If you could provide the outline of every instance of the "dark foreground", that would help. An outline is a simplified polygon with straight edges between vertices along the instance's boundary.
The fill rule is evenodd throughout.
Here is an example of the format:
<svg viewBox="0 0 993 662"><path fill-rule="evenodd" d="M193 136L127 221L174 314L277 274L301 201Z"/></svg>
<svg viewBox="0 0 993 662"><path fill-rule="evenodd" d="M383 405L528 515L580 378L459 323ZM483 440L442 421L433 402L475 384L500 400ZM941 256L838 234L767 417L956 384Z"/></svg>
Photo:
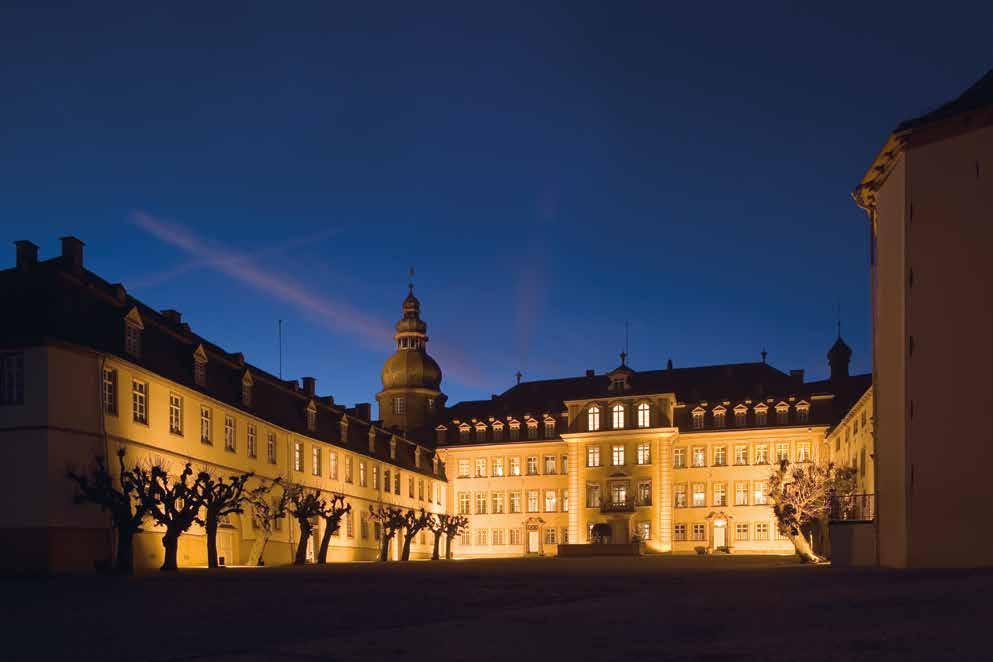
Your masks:
<svg viewBox="0 0 993 662"><path fill-rule="evenodd" d="M799 566L793 559L744 557L654 557L637 559L516 559L379 565L354 564L299 568L190 570L170 575L150 574L128 579L85 577L2 580L3 659L196 660L501 660L560 659L583 660L645 659L712 660L990 659L993 653L988 623L993 622L993 571L900 572Z"/></svg>

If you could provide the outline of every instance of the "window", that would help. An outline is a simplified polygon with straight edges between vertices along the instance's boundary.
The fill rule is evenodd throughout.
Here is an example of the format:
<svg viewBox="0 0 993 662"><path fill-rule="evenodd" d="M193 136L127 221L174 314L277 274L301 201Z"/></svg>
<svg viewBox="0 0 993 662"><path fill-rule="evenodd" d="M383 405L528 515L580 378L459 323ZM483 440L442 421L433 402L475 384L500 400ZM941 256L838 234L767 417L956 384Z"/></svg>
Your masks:
<svg viewBox="0 0 993 662"><path fill-rule="evenodd" d="M105 414L117 416L117 371L110 369L104 369L103 374L103 405ZM0 385L0 400L4 400L4 388ZM0 373L0 380L4 380L3 375L7 369L4 367Z"/></svg>
<svg viewBox="0 0 993 662"><path fill-rule="evenodd" d="M183 435L183 400L181 396L174 393L169 393L169 430L171 434Z"/></svg>
<svg viewBox="0 0 993 662"><path fill-rule="evenodd" d="M492 529L492 545L504 545L504 529Z"/></svg>
<svg viewBox="0 0 993 662"><path fill-rule="evenodd" d="M459 514L467 515L470 514L470 494L462 492L458 496L458 510Z"/></svg>
<svg viewBox="0 0 993 662"><path fill-rule="evenodd" d="M649 442L640 442L637 447L637 451L636 460L638 465L646 465L651 464L651 447Z"/></svg>
<svg viewBox="0 0 993 662"><path fill-rule="evenodd" d="M242 381L242 405L246 407L250 407L252 402L252 383L248 381Z"/></svg>
<svg viewBox="0 0 993 662"><path fill-rule="evenodd" d="M706 505L705 492L705 485L702 483L694 483L692 486L692 503L693 507L703 507Z"/></svg>
<svg viewBox="0 0 993 662"><path fill-rule="evenodd" d="M148 383L134 380L132 382L132 413L134 422L148 425L148 420L147 400L148 396Z"/></svg>
<svg viewBox="0 0 993 662"><path fill-rule="evenodd" d="M610 484L611 498L611 502L615 504L628 504L628 499L627 493L628 491L628 481L612 481Z"/></svg>
<svg viewBox="0 0 993 662"><path fill-rule="evenodd" d="M493 424L493 441L501 441L503 438L503 425L499 421Z"/></svg>
<svg viewBox="0 0 993 662"><path fill-rule="evenodd" d="M412 500L415 496L415 490L414 488L415 484L415 480L413 476L408 477L408 497Z"/></svg>
<svg viewBox="0 0 993 662"><path fill-rule="evenodd" d="M346 536L349 538L354 538L354 512L350 511L345 514L346 528Z"/></svg>
<svg viewBox="0 0 993 662"><path fill-rule="evenodd" d="M465 442L470 441L471 429L468 425L463 424L459 428L461 441Z"/></svg>
<svg viewBox="0 0 993 662"><path fill-rule="evenodd" d="M458 459L458 478L470 478L470 459Z"/></svg>
<svg viewBox="0 0 993 662"><path fill-rule="evenodd" d="M400 488L401 476L399 471L394 472L393 488L394 486L394 494L398 496L400 495ZM351 482L350 475L350 471L348 471L349 464L346 460L346 482Z"/></svg>
<svg viewBox="0 0 993 662"><path fill-rule="evenodd" d="M646 428L650 427L650 404L642 402L637 407L637 425L641 428Z"/></svg>
<svg viewBox="0 0 993 662"><path fill-rule="evenodd" d="M563 489L561 497L561 508L562 512L569 512L569 493L568 489Z"/></svg>
<svg viewBox="0 0 993 662"><path fill-rule="evenodd" d="M329 477L334 480L338 480L338 454L335 452L331 452L329 455Z"/></svg>
<svg viewBox="0 0 993 662"><path fill-rule="evenodd" d="M769 463L768 448L768 444L758 444L755 448L755 464L761 465Z"/></svg>
<svg viewBox="0 0 993 662"><path fill-rule="evenodd" d="M257 458L257 427L253 424L249 424L247 427L247 452L249 457L253 458Z"/></svg>
<svg viewBox="0 0 993 662"><path fill-rule="evenodd" d="M735 537L737 541L749 541L749 527L748 523L737 523L735 526Z"/></svg>
<svg viewBox="0 0 993 662"><path fill-rule="evenodd" d="M767 414L768 408L764 404L755 407L755 425L759 426L763 426L767 424Z"/></svg>
<svg viewBox="0 0 993 662"><path fill-rule="evenodd" d="M766 482L762 481L756 481L753 485L753 504L758 505L763 505L767 504L768 494L768 490Z"/></svg>
<svg viewBox="0 0 993 662"><path fill-rule="evenodd" d="M677 469L681 469L686 467L686 448L674 448L673 451L673 466Z"/></svg>
<svg viewBox="0 0 993 662"><path fill-rule="evenodd" d="M637 496L638 500L637 505L642 506L650 506L652 502L651 485L651 480L641 480L638 484L638 489Z"/></svg>
<svg viewBox="0 0 993 662"><path fill-rule="evenodd" d="M624 466L625 462L625 447L622 445L613 445L611 451L612 466Z"/></svg>
<svg viewBox="0 0 993 662"><path fill-rule="evenodd" d="M557 490L545 490L545 502L544 504L545 512L556 512L558 507L557 506Z"/></svg>
<svg viewBox="0 0 993 662"><path fill-rule="evenodd" d="M725 416L726 410L722 407L718 407L713 410L713 423L714 427L725 427Z"/></svg>
<svg viewBox="0 0 993 662"><path fill-rule="evenodd" d="M303 472L303 443L297 440L294 444L294 468L296 471Z"/></svg>
<svg viewBox="0 0 993 662"><path fill-rule="evenodd" d="M527 475L538 475L538 460L537 456L527 456Z"/></svg>
<svg viewBox="0 0 993 662"><path fill-rule="evenodd" d="M492 512L495 514L502 514L505 512L504 505L504 493L500 492L495 492L491 494L492 506Z"/></svg>
<svg viewBox="0 0 993 662"><path fill-rule="evenodd" d="M561 533L561 544L569 544L568 528L562 528Z"/></svg>
<svg viewBox="0 0 993 662"><path fill-rule="evenodd" d="M201 437L201 442L205 444L212 444L212 410L209 408L201 406L201 423L200 427Z"/></svg>
<svg viewBox="0 0 993 662"><path fill-rule="evenodd" d="M276 437L274 432L267 432L267 458L269 463L276 464L277 459L276 450Z"/></svg>
<svg viewBox="0 0 993 662"><path fill-rule="evenodd" d="M639 522L636 526L636 530L638 535L642 541L646 541L651 539L651 527L650 522L645 521Z"/></svg>
<svg viewBox="0 0 993 662"><path fill-rule="evenodd" d="M360 520L360 536L362 540L367 540L369 536L369 528L368 513L362 513Z"/></svg>
<svg viewBox="0 0 993 662"><path fill-rule="evenodd" d="M735 445L735 465L748 465L748 449L747 445Z"/></svg>
<svg viewBox="0 0 993 662"><path fill-rule="evenodd" d="M460 544L465 545L471 545L471 534L468 528L463 531L461 535Z"/></svg>
<svg viewBox="0 0 993 662"><path fill-rule="evenodd" d="M550 527L545 528L544 544L553 545L557 544L557 529Z"/></svg>
<svg viewBox="0 0 993 662"><path fill-rule="evenodd" d="M544 474L556 474L556 466L557 460L556 456L552 455L547 455L543 457L544 461Z"/></svg>
<svg viewBox="0 0 993 662"><path fill-rule="evenodd" d="M487 473L487 460L484 458L477 458L475 461L475 477L486 477Z"/></svg>
<svg viewBox="0 0 993 662"><path fill-rule="evenodd" d="M510 457L509 460L509 476L521 476L521 466L520 457Z"/></svg>
<svg viewBox="0 0 993 662"><path fill-rule="evenodd" d="M136 324L127 321L125 324L125 352L132 357L140 357L141 351L141 328Z"/></svg>
<svg viewBox="0 0 993 662"><path fill-rule="evenodd" d="M739 406L734 408L734 423L736 427L745 427L747 424L747 410L744 406Z"/></svg>
<svg viewBox="0 0 993 662"><path fill-rule="evenodd" d="M600 409L596 405L589 407L587 416L588 424L588 431L598 431L600 428Z"/></svg>
<svg viewBox="0 0 993 662"><path fill-rule="evenodd" d="M704 447L693 447L693 467L705 467L705 451Z"/></svg>
<svg viewBox="0 0 993 662"><path fill-rule="evenodd" d="M764 522L756 522L754 525L754 539L758 541L759 540L769 540L769 527L768 523Z"/></svg>
<svg viewBox="0 0 993 662"><path fill-rule="evenodd" d="M535 513L539 512L539 490L527 490L527 512L531 513Z"/></svg>
<svg viewBox="0 0 993 662"><path fill-rule="evenodd" d="M321 476L321 449L316 446L312 448L312 475L317 476Z"/></svg>
<svg viewBox="0 0 993 662"><path fill-rule="evenodd" d="M798 403L796 407L797 419L797 423L807 423L809 419L809 405L802 403ZM856 419L855 423L856 433L858 429L858 422Z"/></svg>
<svg viewBox="0 0 993 662"><path fill-rule="evenodd" d="M587 446L587 467L600 467L600 446Z"/></svg>
<svg viewBox="0 0 993 662"><path fill-rule="evenodd" d="M776 410L777 424L784 424L788 423L788 413L789 407L786 403L781 403L776 406Z"/></svg>
<svg viewBox="0 0 993 662"><path fill-rule="evenodd" d="M477 529L477 546L487 546L487 538L488 538L486 529Z"/></svg>
<svg viewBox="0 0 993 662"><path fill-rule="evenodd" d="M562 454L561 459L561 472L564 476L568 474L568 456Z"/></svg>
<svg viewBox="0 0 993 662"><path fill-rule="evenodd" d="M735 482L735 505L738 506L748 505L748 482Z"/></svg>
<svg viewBox="0 0 993 662"><path fill-rule="evenodd" d="M306 423L308 431L316 431L316 415L317 413L315 409L308 407L306 410Z"/></svg>
<svg viewBox="0 0 993 662"><path fill-rule="evenodd" d="M727 448L724 446L718 446L714 448L714 459L713 466L726 466L727 462Z"/></svg>
<svg viewBox="0 0 993 662"><path fill-rule="evenodd" d="M527 423L528 433L528 439L537 439L537 435L538 427L537 421L533 420L529 420Z"/></svg>
<svg viewBox="0 0 993 662"><path fill-rule="evenodd" d="M521 545L521 529L509 529L509 545Z"/></svg>
<svg viewBox="0 0 993 662"><path fill-rule="evenodd" d="M726 484L722 482L713 483L713 506L727 506Z"/></svg>
<svg viewBox="0 0 993 662"><path fill-rule="evenodd" d="M785 461L789 461L789 442L783 443L776 443L776 458L777 462Z"/></svg>
<svg viewBox="0 0 993 662"><path fill-rule="evenodd" d="M598 508L601 504L601 488L599 483L587 483L586 490L586 508Z"/></svg>
<svg viewBox="0 0 993 662"><path fill-rule="evenodd" d="M705 525L701 523L695 523L692 530L693 532L693 541L703 541L706 539L705 530Z"/></svg>
<svg viewBox="0 0 993 662"><path fill-rule="evenodd" d="M492 475L495 477L502 477L505 475L504 466L504 457L492 458Z"/></svg>
<svg viewBox="0 0 993 662"><path fill-rule="evenodd" d="M475 496L475 514L487 514L487 494L484 492L478 492Z"/></svg>
<svg viewBox="0 0 993 662"><path fill-rule="evenodd" d="M510 439L515 441L519 439L520 435L520 425L517 421L510 422Z"/></svg>
<svg viewBox="0 0 993 662"><path fill-rule="evenodd" d="M544 433L546 438L553 438L555 435L555 429L556 425L554 420L545 420Z"/></svg>
<svg viewBox="0 0 993 662"><path fill-rule="evenodd" d="M687 533L686 524L675 524L673 531L673 541L685 541Z"/></svg>
<svg viewBox="0 0 993 662"><path fill-rule="evenodd" d="M398 416L405 415L405 400L404 396L397 395L392 397L393 414Z"/></svg>
<svg viewBox="0 0 993 662"><path fill-rule="evenodd" d="M798 444L797 462L808 462L812 460L811 453L811 444L808 442L802 442Z"/></svg>
<svg viewBox="0 0 993 662"><path fill-rule="evenodd" d="M367 487L367 471L366 462L359 460L359 481L358 483L360 487Z"/></svg>
<svg viewBox="0 0 993 662"><path fill-rule="evenodd" d="M521 493L517 491L509 493L509 513L521 513Z"/></svg>
<svg viewBox="0 0 993 662"><path fill-rule="evenodd" d="M226 415L224 419L224 438L225 450L232 452L236 452L236 445L235 422L233 417Z"/></svg>
<svg viewBox="0 0 993 662"><path fill-rule="evenodd" d="M683 508L687 506L687 488L686 484L676 484L673 486L674 490L674 507L679 508Z"/></svg>
<svg viewBox="0 0 993 662"><path fill-rule="evenodd" d="M625 424L624 407L622 404L615 404L612 408L612 429L623 429Z"/></svg>
<svg viewBox="0 0 993 662"><path fill-rule="evenodd" d="M207 379L206 374L206 368L207 364L206 360L199 357L194 357L194 381L197 386L205 387Z"/></svg>
<svg viewBox="0 0 993 662"><path fill-rule="evenodd" d="M704 426L704 414L705 412L701 409L697 409L692 412L692 429L702 429Z"/></svg>
<svg viewBox="0 0 993 662"><path fill-rule="evenodd" d="M344 456L344 482L349 484L353 483L353 458L349 455ZM396 494L399 494L399 472L397 472L397 479Z"/></svg>
<svg viewBox="0 0 993 662"><path fill-rule="evenodd" d="M373 489L380 490L379 473L379 464L372 464L371 478L371 482ZM334 454L332 454L332 458L336 458Z"/></svg>

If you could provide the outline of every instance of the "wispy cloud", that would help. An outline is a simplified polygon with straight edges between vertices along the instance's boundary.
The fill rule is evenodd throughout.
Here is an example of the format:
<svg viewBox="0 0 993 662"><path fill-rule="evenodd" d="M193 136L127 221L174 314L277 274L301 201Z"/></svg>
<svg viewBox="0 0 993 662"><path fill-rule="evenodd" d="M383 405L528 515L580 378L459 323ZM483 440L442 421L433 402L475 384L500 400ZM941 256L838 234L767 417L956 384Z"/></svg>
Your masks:
<svg viewBox="0 0 993 662"><path fill-rule="evenodd" d="M351 336L365 347L381 351L392 347L392 323L367 315L351 305L317 292L282 272L272 271L261 265L255 258L230 249L219 242L211 241L197 235L184 226L157 218L143 211L134 211L130 217L130 222L156 239L185 253L198 268L205 267L225 275L263 294L292 305L303 315L334 331ZM476 369L460 358L461 353L453 348L436 347L436 354L443 360L442 367L445 374L463 385L485 389L489 384Z"/></svg>

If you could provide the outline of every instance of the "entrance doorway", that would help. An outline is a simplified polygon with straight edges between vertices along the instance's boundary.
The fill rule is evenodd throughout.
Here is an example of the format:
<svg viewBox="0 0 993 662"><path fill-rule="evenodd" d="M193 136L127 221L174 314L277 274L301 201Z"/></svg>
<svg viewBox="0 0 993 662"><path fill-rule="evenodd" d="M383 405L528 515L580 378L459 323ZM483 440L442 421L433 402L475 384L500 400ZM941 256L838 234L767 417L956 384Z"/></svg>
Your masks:
<svg viewBox="0 0 993 662"><path fill-rule="evenodd" d="M536 554L540 553L540 537L538 529L528 530L528 553L532 554Z"/></svg>
<svg viewBox="0 0 993 662"><path fill-rule="evenodd" d="M727 530L726 521L720 520L714 521L713 530L713 547L716 548L727 547Z"/></svg>

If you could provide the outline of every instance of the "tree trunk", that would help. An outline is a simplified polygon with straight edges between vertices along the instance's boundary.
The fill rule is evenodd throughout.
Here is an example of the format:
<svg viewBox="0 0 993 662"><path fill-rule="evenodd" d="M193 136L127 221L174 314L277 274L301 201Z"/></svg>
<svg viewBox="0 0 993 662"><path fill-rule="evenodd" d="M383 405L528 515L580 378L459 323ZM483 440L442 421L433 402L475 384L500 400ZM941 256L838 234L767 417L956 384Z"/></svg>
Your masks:
<svg viewBox="0 0 993 662"><path fill-rule="evenodd" d="M385 534L385 531L381 543L381 547L379 561L384 562L388 561L389 557L390 537Z"/></svg>
<svg viewBox="0 0 993 662"><path fill-rule="evenodd" d="M305 529L301 526L301 534L298 543L294 561L294 565L302 565L306 563L306 550L308 542L310 538L311 530L310 528Z"/></svg>
<svg viewBox="0 0 993 662"><path fill-rule="evenodd" d="M822 558L813 552L808 541L804 536L802 532L795 535L789 533L789 536L794 545L796 553L803 563L819 563L824 562Z"/></svg>
<svg viewBox="0 0 993 662"><path fill-rule="evenodd" d="M452 544L454 536L448 534L446 542L446 559L451 560L453 556Z"/></svg>
<svg viewBox="0 0 993 662"><path fill-rule="evenodd" d="M327 560L327 556L332 534L334 530L326 520L319 551L317 557L317 564L326 564Z"/></svg>
<svg viewBox="0 0 993 662"><path fill-rule="evenodd" d="M439 560L439 553L440 543L442 532L440 531L434 531L434 538L433 551L431 559L434 560Z"/></svg>
<svg viewBox="0 0 993 662"><path fill-rule="evenodd" d="M118 534L116 566L116 571L121 574L129 575L133 574L134 565L133 562L133 541L134 531L129 528L123 527L118 527Z"/></svg>
<svg viewBox="0 0 993 662"><path fill-rule="evenodd" d="M259 566L263 565L263 556L264 550L269 540L270 534L261 529L259 529L249 556L248 563L249 566Z"/></svg>
<svg viewBox="0 0 993 662"><path fill-rule="evenodd" d="M179 534L175 534L167 530L162 539L164 550L164 559L163 564L160 569L163 571L174 571L178 569L177 556L178 558L178 546Z"/></svg>
<svg viewBox="0 0 993 662"><path fill-rule="evenodd" d="M208 516L205 527L208 567L211 568L218 568L217 537L218 522L216 518Z"/></svg>
<svg viewBox="0 0 993 662"><path fill-rule="evenodd" d="M409 560L410 554L410 549L413 538L416 536L416 531L414 532L407 531L404 535L404 538L401 556L401 560L405 561Z"/></svg>

